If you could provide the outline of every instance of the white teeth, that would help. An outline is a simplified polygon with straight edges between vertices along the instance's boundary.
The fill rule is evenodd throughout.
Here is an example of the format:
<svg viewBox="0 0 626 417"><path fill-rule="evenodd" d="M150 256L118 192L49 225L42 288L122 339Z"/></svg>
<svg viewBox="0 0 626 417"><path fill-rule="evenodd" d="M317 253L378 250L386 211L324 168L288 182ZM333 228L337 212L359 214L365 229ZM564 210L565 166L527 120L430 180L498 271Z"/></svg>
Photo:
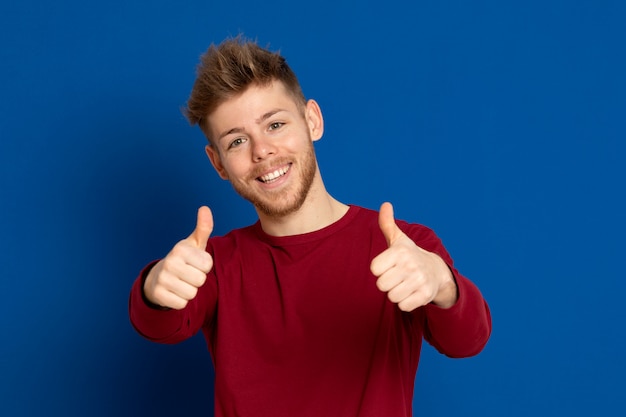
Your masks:
<svg viewBox="0 0 626 417"><path fill-rule="evenodd" d="M289 169L289 167L284 167L279 169L278 169L273 172L260 177L260 180L265 183L267 183L275 180L286 173Z"/></svg>

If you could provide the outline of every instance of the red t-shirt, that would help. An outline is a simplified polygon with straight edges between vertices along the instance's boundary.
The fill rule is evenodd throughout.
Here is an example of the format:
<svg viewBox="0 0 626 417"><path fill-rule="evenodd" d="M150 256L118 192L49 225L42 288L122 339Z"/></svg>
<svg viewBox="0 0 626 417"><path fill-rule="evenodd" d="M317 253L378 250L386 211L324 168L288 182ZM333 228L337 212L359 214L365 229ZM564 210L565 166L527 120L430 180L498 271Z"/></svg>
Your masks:
<svg viewBox="0 0 626 417"><path fill-rule="evenodd" d="M177 343L203 330L215 368L215 416L294 417L318 416L381 417L411 416L414 381L423 337L442 353L452 357L476 355L485 345L492 329L488 307L476 286L459 274L438 237L427 227L398 221L399 227L423 249L439 254L452 270L459 289L459 299L453 307L445 310L431 304L409 313L403 312L378 289L370 269L371 260L388 247L378 225L378 212L351 205L346 215L334 224L315 232L287 237L273 237L264 233L259 223L210 239L206 250L214 256L214 267L197 296L183 311L151 309L142 299L142 276L134 283L130 300L130 318L137 331L148 339L163 343Z"/></svg>

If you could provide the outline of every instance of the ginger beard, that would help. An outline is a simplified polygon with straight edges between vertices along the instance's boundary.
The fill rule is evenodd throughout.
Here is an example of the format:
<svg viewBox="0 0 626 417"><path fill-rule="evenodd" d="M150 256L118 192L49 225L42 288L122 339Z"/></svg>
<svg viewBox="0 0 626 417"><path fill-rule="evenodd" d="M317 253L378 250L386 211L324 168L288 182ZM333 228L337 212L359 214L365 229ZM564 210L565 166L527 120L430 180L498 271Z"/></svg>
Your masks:
<svg viewBox="0 0 626 417"><path fill-rule="evenodd" d="M308 195L314 180L317 169L317 164L313 144L310 140L309 145L298 163L290 163L289 175L294 176L299 175L299 178L295 178L296 183L275 191L270 190L268 191L259 192L253 187L235 181L231 181L232 186L239 195L253 204L258 211L269 217L282 217L293 213L300 209L304 203ZM253 175L248 181L258 181L258 177Z"/></svg>

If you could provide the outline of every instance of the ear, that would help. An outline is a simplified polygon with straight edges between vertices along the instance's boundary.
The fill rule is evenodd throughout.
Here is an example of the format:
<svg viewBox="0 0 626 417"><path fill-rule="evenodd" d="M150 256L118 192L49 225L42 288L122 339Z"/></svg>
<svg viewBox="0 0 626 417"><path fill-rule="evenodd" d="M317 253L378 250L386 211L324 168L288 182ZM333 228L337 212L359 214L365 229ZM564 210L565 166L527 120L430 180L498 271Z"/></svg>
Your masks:
<svg viewBox="0 0 626 417"><path fill-rule="evenodd" d="M314 142L318 140L322 137L324 130L324 123L323 118L320 107L315 100L308 100L305 110L305 119L309 128L311 138Z"/></svg>
<svg viewBox="0 0 626 417"><path fill-rule="evenodd" d="M211 144L205 146L205 151L214 168L217 172L220 177L225 180L228 180L228 176L226 171L221 162L219 151L214 148Z"/></svg>

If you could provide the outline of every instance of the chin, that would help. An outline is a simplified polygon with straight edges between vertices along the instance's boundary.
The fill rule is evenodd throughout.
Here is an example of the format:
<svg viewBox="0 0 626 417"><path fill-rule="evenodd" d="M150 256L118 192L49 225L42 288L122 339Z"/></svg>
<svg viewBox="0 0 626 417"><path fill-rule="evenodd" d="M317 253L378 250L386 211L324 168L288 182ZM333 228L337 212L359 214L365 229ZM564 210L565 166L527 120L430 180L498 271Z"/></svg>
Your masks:
<svg viewBox="0 0 626 417"><path fill-rule="evenodd" d="M283 200L282 202L271 202L251 201L251 202L259 212L264 214L265 216L277 218L283 217L291 214L298 211L302 206L304 202L304 198L298 198L297 200L288 203Z"/></svg>

